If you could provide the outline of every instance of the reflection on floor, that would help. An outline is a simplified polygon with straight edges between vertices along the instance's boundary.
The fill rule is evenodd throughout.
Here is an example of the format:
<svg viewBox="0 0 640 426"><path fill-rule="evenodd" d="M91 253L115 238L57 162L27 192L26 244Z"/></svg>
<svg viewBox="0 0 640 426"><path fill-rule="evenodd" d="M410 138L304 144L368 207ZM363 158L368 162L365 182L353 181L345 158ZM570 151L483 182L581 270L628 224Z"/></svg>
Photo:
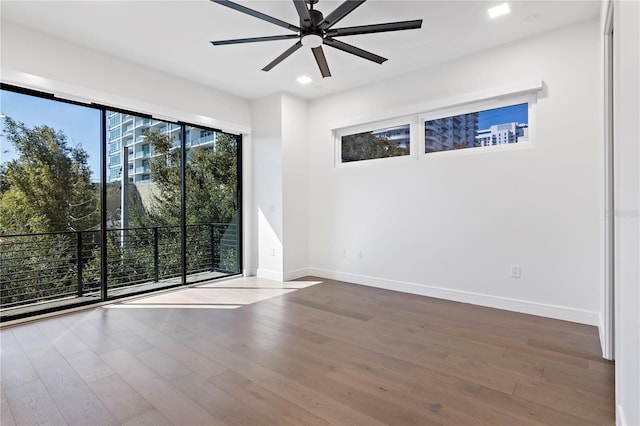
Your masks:
<svg viewBox="0 0 640 426"><path fill-rule="evenodd" d="M107 308L156 308L217 309L234 309L288 293L320 283L320 281L301 281L279 282L261 279L254 277L246 277L217 281L194 286L187 288L128 301L107 306Z"/></svg>

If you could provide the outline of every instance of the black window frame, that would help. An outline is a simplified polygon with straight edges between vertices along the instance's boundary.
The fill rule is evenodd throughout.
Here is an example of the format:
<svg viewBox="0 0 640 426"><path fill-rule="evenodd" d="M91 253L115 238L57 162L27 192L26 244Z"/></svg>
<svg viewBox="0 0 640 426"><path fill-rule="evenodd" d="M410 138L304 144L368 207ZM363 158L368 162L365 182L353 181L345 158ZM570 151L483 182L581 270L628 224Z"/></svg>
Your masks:
<svg viewBox="0 0 640 426"><path fill-rule="evenodd" d="M95 109L100 112L100 170L101 194L100 213L101 229L105 231L107 218L106 189L107 175L112 167L109 166L109 151L108 134L110 130L108 113L116 112L133 116L139 118L163 121L168 124L180 126L182 137L180 148L182 153L181 170L181 224L182 268L181 282L156 289L150 289L119 295L109 295L107 291L107 238L105 232L101 232L100 240L101 246L100 254L101 266L100 296L98 300L84 301L80 300L59 306L52 306L34 310L20 310L14 314L0 315L0 323L18 320L32 316L64 311L71 309L105 303L128 297L194 285L198 283L213 280L208 279L187 282L186 267L186 213L185 198L186 184L185 179L186 127L195 127L206 131L230 134L236 137L236 193L238 209L237 216L238 272L215 278L214 280L223 279L230 276L241 275L244 267L243 260L244 245L243 224L243 193L242 134L236 134L223 131L219 129L196 123L185 122L177 120L173 121L121 107L96 103L87 103L69 99L47 92L0 82L0 90L7 91L54 101ZM119 125L126 121L121 119Z"/></svg>

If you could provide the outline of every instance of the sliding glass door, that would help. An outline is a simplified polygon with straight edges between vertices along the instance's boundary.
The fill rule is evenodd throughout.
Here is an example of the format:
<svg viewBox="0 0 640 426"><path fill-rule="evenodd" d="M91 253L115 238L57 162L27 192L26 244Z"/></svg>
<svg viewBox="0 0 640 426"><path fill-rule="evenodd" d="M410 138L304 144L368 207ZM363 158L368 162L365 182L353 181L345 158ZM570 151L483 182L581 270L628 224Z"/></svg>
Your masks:
<svg viewBox="0 0 640 426"><path fill-rule="evenodd" d="M107 111L107 146L108 150L107 199L107 279L109 296L119 296L181 284L182 269L181 240L181 159L180 152L182 127L176 124L116 111Z"/></svg>
<svg viewBox="0 0 640 426"><path fill-rule="evenodd" d="M185 146L186 156L185 184L186 252L187 282L194 282L240 272L239 228L238 221L239 204L238 197L238 137L213 130L189 126L186 130Z"/></svg>
<svg viewBox="0 0 640 426"><path fill-rule="evenodd" d="M2 321L42 312L236 274L241 272L241 137L216 130L164 121L126 111L61 101L49 95L1 85L2 131L0 158L0 317Z"/></svg>
<svg viewBox="0 0 640 426"><path fill-rule="evenodd" d="M0 138L0 312L2 318L15 312L35 311L44 307L64 307L71 303L94 300L100 297L100 268L101 250L100 243L100 163L100 112L95 109L11 91L0 90L2 132Z"/></svg>

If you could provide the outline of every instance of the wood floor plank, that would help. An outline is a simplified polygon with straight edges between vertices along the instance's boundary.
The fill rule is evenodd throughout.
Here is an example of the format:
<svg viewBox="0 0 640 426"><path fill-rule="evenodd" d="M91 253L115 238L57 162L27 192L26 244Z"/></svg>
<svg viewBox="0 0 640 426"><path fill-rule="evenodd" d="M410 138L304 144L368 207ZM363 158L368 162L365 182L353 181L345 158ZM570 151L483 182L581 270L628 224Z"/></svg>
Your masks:
<svg viewBox="0 0 640 426"><path fill-rule="evenodd" d="M226 371L226 367L214 361L210 358L171 338L167 335L157 330L158 329L145 324L133 317L128 317L127 322L128 326L135 330L137 334L142 334L148 342L159 348L167 355L171 357L178 362L188 366L194 371L202 377L206 379Z"/></svg>
<svg viewBox="0 0 640 426"><path fill-rule="evenodd" d="M290 401L334 425L357 425L380 426L384 424L360 412L348 407L333 399L327 397L317 392L279 374L275 373L260 380L258 383L265 388L285 399Z"/></svg>
<svg viewBox="0 0 640 426"><path fill-rule="evenodd" d="M518 383L513 393L513 396L519 398L561 411L587 421L594 421L600 423L610 423L614 414L613 409L609 410L604 410L594 406L590 400L583 398L576 398L571 396L567 396L564 391L546 383L542 383L537 385L524 384Z"/></svg>
<svg viewBox="0 0 640 426"><path fill-rule="evenodd" d="M0 330L0 355L5 355L5 356L17 354L25 354L17 339L13 333L13 328L4 328Z"/></svg>
<svg viewBox="0 0 640 426"><path fill-rule="evenodd" d="M213 425L222 425L220 421L209 413L205 409L181 392L157 373L145 365L134 356L123 349L101 355L105 361L121 378L154 407L157 411L174 424Z"/></svg>
<svg viewBox="0 0 640 426"><path fill-rule="evenodd" d="M89 350L88 346L72 333L69 330L62 320L53 318L49 321L44 321L36 323L40 329L62 355L66 355L74 353Z"/></svg>
<svg viewBox="0 0 640 426"><path fill-rule="evenodd" d="M173 426L173 424L165 417L156 410L152 409L124 423L123 422L123 426Z"/></svg>
<svg viewBox="0 0 640 426"><path fill-rule="evenodd" d="M399 424L404 425L438 425L444 423L436 419L436 415L425 410L418 410L391 402L384 398L373 394L353 383L349 384L337 381L327 377L319 377L297 379L305 386L311 388L323 395L377 420L377 421L391 425Z"/></svg>
<svg viewBox="0 0 640 426"><path fill-rule="evenodd" d="M334 304L324 303L320 303L305 299L297 297L289 297L288 300L293 302L307 306L315 309L350 318L363 321L367 321L375 317L372 315L364 314L353 310L339 307Z"/></svg>
<svg viewBox="0 0 640 426"><path fill-rule="evenodd" d="M252 408L277 422L277 424L284 425L328 425L328 422L298 406L297 406L282 398L256 383L241 376L231 371L227 371L209 380L217 386Z"/></svg>
<svg viewBox="0 0 640 426"><path fill-rule="evenodd" d="M16 424L12 413L11 408L5 394L4 390L0 390L0 394L1 398L0 403L0 424L4 426L13 426Z"/></svg>
<svg viewBox="0 0 640 426"><path fill-rule="evenodd" d="M97 355L92 351L87 350L70 354L65 357L71 366L83 380L86 384L115 374L113 370Z"/></svg>
<svg viewBox="0 0 640 426"><path fill-rule="evenodd" d="M17 425L68 425L67 421L60 412L56 404L43 384L39 379L7 390L6 392L7 400L10 405L12 415Z"/></svg>
<svg viewBox="0 0 640 426"><path fill-rule="evenodd" d="M83 321L83 317L75 315L69 318L65 317L62 318L69 328L70 331L84 343L87 347L98 355L119 349L121 346L115 342L104 332L87 321Z"/></svg>
<svg viewBox="0 0 640 426"><path fill-rule="evenodd" d="M5 356L3 352L0 361L0 382L2 389L7 389L35 381L39 379L37 372L26 355L26 354L20 352Z"/></svg>
<svg viewBox="0 0 640 426"><path fill-rule="evenodd" d="M596 327L312 277L297 282L281 283L251 277L214 282L136 300L0 329L2 424L123 424L269 426L292 425L414 426L433 425L613 425L615 420L614 387L615 364L602 359ZM214 304L232 297L244 302L237 309L217 309Z"/></svg>
<svg viewBox="0 0 640 426"><path fill-rule="evenodd" d="M124 423L148 412L152 407L149 403L118 375L114 374L92 382L88 385L92 390L116 418L120 422Z"/></svg>
<svg viewBox="0 0 640 426"><path fill-rule="evenodd" d="M162 350L155 348L139 354L135 356L142 361L146 365L154 370L166 379L170 381L177 378L187 375L193 371L187 367L166 354Z"/></svg>
<svg viewBox="0 0 640 426"><path fill-rule="evenodd" d="M474 395L474 399L494 409L514 416L519 419L528 419L533 420L541 424L556 425L571 425L578 426L595 425L600 423L572 415L565 412L511 395L506 395L488 388L482 388Z"/></svg>
<svg viewBox="0 0 640 426"><path fill-rule="evenodd" d="M116 422L115 418L58 351L52 346L47 348L29 352L29 357L44 385L54 401L58 409L69 423L75 425L110 425Z"/></svg>
<svg viewBox="0 0 640 426"><path fill-rule="evenodd" d="M234 354L226 348L217 344L216 342L196 336L185 329L179 327L168 334L170 337L192 349L210 358L215 362L248 378L248 379L257 380L268 375L270 371L243 357Z"/></svg>
<svg viewBox="0 0 640 426"><path fill-rule="evenodd" d="M225 419L235 414L246 407L240 401L218 387L209 380L204 379L199 375L195 373L191 373L187 375L179 377L172 381L173 385L219 419Z"/></svg>
<svg viewBox="0 0 640 426"><path fill-rule="evenodd" d="M11 330L18 341L24 352L29 352L35 350L42 349L51 346L51 342L41 330L35 322L19 325Z"/></svg>

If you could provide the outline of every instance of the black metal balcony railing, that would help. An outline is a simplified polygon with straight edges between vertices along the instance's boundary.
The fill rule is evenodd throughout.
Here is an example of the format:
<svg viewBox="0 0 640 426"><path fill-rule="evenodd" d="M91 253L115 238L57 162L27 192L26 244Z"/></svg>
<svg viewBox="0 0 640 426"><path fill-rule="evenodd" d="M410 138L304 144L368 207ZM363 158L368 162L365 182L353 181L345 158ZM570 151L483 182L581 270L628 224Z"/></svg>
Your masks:
<svg viewBox="0 0 640 426"><path fill-rule="evenodd" d="M96 295L100 293L100 231L68 232L4 235L0 236L0 309L60 299ZM180 226L153 227L107 230L107 288L112 290L181 276ZM209 271L229 274L239 272L237 224L212 223L187 225L187 258L186 273L191 274Z"/></svg>

